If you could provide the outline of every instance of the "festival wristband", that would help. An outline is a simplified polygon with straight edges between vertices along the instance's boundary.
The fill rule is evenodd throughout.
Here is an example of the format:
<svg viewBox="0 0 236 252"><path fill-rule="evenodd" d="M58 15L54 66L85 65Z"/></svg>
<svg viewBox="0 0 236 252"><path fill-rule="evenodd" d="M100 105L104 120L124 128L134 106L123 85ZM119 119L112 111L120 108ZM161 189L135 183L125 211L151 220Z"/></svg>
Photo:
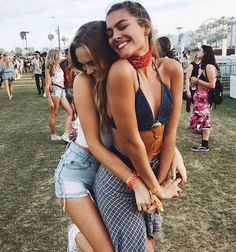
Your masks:
<svg viewBox="0 0 236 252"><path fill-rule="evenodd" d="M129 189L133 189L133 188L138 176L136 172L134 171L129 178L124 181L127 185Z"/></svg>

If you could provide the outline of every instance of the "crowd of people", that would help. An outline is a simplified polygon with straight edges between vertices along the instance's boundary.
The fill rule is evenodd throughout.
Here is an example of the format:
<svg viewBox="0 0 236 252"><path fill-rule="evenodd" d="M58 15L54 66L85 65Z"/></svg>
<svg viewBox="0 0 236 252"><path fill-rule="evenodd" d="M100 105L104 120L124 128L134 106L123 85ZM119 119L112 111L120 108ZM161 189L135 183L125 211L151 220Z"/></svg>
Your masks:
<svg viewBox="0 0 236 252"><path fill-rule="evenodd" d="M183 57L189 60L185 79L183 68L174 48L171 48L170 40L166 37L155 39L150 16L144 7L137 2L125 1L111 5L107 13L105 21L94 21L81 25L62 59L59 49L51 49L46 53L35 52L34 58L21 64L20 75L30 70L35 81L37 93L48 99L50 136L51 141L64 141L68 143L55 171L54 178L56 195L60 200L61 206L73 222L68 229L68 251L82 251L89 252L96 251L135 252L154 251L154 236L161 230L163 223L163 200L179 197L187 181L187 172L181 155L176 146L176 134L181 111L183 85L184 81L187 95L191 102L190 128L202 134L202 141L200 145L192 147L192 151L209 151L208 142L212 125L208 100L208 88L214 88L218 69L212 48L204 45L199 49L194 49L188 53L183 52ZM7 55L0 55L0 72L10 101L12 97L12 84L16 77L16 67ZM57 134L56 119L60 105L66 112L63 136Z"/></svg>

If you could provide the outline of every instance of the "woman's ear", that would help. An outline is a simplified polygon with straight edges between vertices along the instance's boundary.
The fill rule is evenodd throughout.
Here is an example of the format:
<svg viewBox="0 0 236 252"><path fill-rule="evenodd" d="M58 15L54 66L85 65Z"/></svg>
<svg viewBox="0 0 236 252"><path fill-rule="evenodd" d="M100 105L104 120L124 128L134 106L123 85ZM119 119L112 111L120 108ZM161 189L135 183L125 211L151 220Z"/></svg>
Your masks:
<svg viewBox="0 0 236 252"><path fill-rule="evenodd" d="M144 32L145 36L148 36L150 34L151 30L151 25L150 21L146 21L144 24L144 30L145 28Z"/></svg>

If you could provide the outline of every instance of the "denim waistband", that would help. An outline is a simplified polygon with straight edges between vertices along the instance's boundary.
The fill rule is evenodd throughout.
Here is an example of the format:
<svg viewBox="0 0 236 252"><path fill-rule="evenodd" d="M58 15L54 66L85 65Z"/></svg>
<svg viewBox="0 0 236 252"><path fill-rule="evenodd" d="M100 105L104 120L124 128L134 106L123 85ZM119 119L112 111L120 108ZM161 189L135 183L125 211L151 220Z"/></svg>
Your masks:
<svg viewBox="0 0 236 252"><path fill-rule="evenodd" d="M62 89L65 89L65 87L63 87L57 84L53 83L53 85L58 87Z"/></svg>
<svg viewBox="0 0 236 252"><path fill-rule="evenodd" d="M87 158L90 162L96 163L100 163L99 162L92 154L92 153L87 150L84 149L75 143L76 142L70 141L67 146L66 149L70 149L69 150L75 153L79 153L78 152L82 154L83 154L83 156Z"/></svg>

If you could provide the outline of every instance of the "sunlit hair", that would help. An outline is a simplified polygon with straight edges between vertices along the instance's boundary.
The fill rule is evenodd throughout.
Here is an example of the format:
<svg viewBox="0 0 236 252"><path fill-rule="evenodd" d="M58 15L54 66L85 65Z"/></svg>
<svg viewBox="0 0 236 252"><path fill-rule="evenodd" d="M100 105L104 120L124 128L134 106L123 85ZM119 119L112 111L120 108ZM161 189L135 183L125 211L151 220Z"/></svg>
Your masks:
<svg viewBox="0 0 236 252"><path fill-rule="evenodd" d="M108 118L106 110L106 80L110 66L114 62L117 57L113 51L109 46L106 34L106 25L104 21L92 21L81 26L77 32L70 46L70 56L73 66L79 70L84 72L83 66L78 60L76 56L76 48L82 47L88 52L92 59L95 65L96 69L96 80L94 84L94 88L95 102L96 109L99 116L100 124L102 128L106 129L108 125Z"/></svg>
<svg viewBox="0 0 236 252"><path fill-rule="evenodd" d="M6 55L3 55L3 62L4 62L7 69L10 68L11 62L10 58Z"/></svg>
<svg viewBox="0 0 236 252"><path fill-rule="evenodd" d="M107 13L107 16L113 12L118 10L122 10L123 9L128 11L130 15L137 18L137 21L141 26L145 24L149 24L151 28L151 30L148 37L149 45L149 46L151 50L154 55L158 55L154 35L154 31L152 26L151 19L147 11L140 3L131 1L122 1L124 2L117 3L111 6Z"/></svg>
<svg viewBox="0 0 236 252"><path fill-rule="evenodd" d="M6 68L8 69L11 65L11 61L9 57L7 55L3 55L3 59L2 57L4 63L5 63Z"/></svg>
<svg viewBox="0 0 236 252"><path fill-rule="evenodd" d="M168 37L162 36L164 37L159 37L156 41L157 49L160 56L160 57L164 57L166 56L170 58L174 58L173 57L171 50L171 43Z"/></svg>
<svg viewBox="0 0 236 252"><path fill-rule="evenodd" d="M201 69L205 69L208 64L211 64L215 66L218 71L218 66L216 62L214 52L211 46L205 45L200 46L202 47L204 55L203 56L201 62Z"/></svg>
<svg viewBox="0 0 236 252"><path fill-rule="evenodd" d="M45 65L46 69L48 69L51 75L54 75L55 73L55 69L59 63L60 61L60 51L57 49L49 49L47 53Z"/></svg>

